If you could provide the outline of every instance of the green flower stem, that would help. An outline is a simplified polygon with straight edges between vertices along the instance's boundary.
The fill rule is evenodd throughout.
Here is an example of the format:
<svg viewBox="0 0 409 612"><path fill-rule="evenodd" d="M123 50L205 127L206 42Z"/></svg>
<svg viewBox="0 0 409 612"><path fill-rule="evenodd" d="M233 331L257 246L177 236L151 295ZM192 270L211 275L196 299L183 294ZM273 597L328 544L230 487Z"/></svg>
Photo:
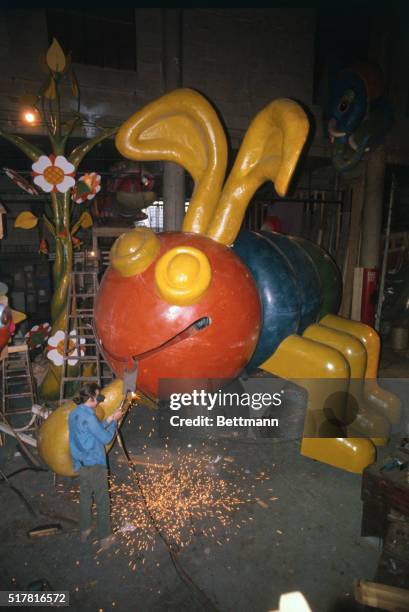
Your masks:
<svg viewBox="0 0 409 612"><path fill-rule="evenodd" d="M55 80L56 82L56 102L55 123L55 135L57 139L61 139L61 117L60 96L58 84L58 79L57 74Z"/></svg>
<svg viewBox="0 0 409 612"><path fill-rule="evenodd" d="M51 196L55 222L55 260L53 268L54 292L51 305L52 333L55 333L59 329L65 330L68 293L73 263L73 254L71 238L69 227L70 192L63 194L57 194L53 193Z"/></svg>
<svg viewBox="0 0 409 612"><path fill-rule="evenodd" d="M67 130L65 134L62 138L62 143L65 148L65 146L68 139L68 138L75 129L75 128L79 126L82 122L80 117L76 117L68 126Z"/></svg>
<svg viewBox="0 0 409 612"><path fill-rule="evenodd" d="M48 116L47 115L45 107L45 102L46 98L42 94L41 99L42 118L47 130L49 136L51 137L52 134L51 127ZM44 90L48 81L48 78L45 85L44 85L42 89Z"/></svg>
<svg viewBox="0 0 409 612"><path fill-rule="evenodd" d="M45 154L42 150L31 144L21 137L10 134L0 129L0 136L13 144L18 148L24 153L26 154L28 158L32 160L33 162L37 161L40 156Z"/></svg>
<svg viewBox="0 0 409 612"><path fill-rule="evenodd" d="M88 152L93 149L93 147L101 142L107 138L113 135L117 132L118 128L112 128L108 129L105 129L97 136L89 140L84 142L80 145L75 148L71 153L68 159L74 165L77 170L80 163Z"/></svg>
<svg viewBox="0 0 409 612"><path fill-rule="evenodd" d="M69 219L71 190L64 194L52 194L51 198L55 222L55 260L53 268L54 291L51 304L52 336L59 330L65 331L67 322L67 303L73 265L73 252L68 220ZM55 400L59 398L62 369L50 362L47 373L40 390L44 399ZM70 376L79 373L76 365L70 372Z"/></svg>
<svg viewBox="0 0 409 612"><path fill-rule="evenodd" d="M49 219L46 214L43 214L43 219L46 226L49 231L54 238L55 236L55 229L53 225Z"/></svg>

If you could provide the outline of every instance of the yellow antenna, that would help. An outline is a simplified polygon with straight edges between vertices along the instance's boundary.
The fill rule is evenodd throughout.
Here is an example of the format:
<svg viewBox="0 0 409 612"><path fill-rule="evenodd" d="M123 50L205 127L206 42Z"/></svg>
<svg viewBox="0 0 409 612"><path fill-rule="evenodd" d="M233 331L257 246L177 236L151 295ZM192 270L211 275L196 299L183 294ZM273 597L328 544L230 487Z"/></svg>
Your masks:
<svg viewBox="0 0 409 612"><path fill-rule="evenodd" d="M302 108L294 101L287 99L279 99L269 104L253 120L248 129L229 177L225 185L219 202L206 234L211 238L226 245L231 245L237 236L248 204L258 187L268 180L272 180L279 195L284 196L286 192L305 143L309 129L308 119Z"/></svg>
<svg viewBox="0 0 409 612"><path fill-rule="evenodd" d="M152 102L128 119L121 127L116 138L116 146L123 156L133 160L162 160L176 162L185 168L191 175L195 183L194 192L183 225L183 232L205 233L219 199L226 169L227 159L227 146L225 134L215 111L203 96L190 89L178 89Z"/></svg>

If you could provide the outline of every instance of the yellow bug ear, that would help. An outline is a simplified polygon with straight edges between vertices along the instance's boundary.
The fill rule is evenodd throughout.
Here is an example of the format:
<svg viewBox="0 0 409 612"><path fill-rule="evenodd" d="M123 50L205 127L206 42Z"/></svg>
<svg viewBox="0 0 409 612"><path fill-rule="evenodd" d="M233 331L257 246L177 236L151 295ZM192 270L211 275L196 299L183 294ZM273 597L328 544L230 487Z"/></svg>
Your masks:
<svg viewBox="0 0 409 612"><path fill-rule="evenodd" d="M116 137L116 146L124 157L134 160L162 160L176 162L185 168L191 175L195 183L193 195L183 225L183 230L198 233L205 233L219 199L225 175L227 160L227 144L224 131L215 111L203 96L190 89L178 89L161 97L146 106L127 120L121 127Z"/></svg>
<svg viewBox="0 0 409 612"><path fill-rule="evenodd" d="M272 180L279 195L284 196L286 192L307 138L309 127L308 119L302 108L294 101L287 99L280 99L272 102L255 117L248 129L229 177L224 188L213 218L206 235L219 242L228 245L233 243L239 231L248 204L258 187L268 180Z"/></svg>

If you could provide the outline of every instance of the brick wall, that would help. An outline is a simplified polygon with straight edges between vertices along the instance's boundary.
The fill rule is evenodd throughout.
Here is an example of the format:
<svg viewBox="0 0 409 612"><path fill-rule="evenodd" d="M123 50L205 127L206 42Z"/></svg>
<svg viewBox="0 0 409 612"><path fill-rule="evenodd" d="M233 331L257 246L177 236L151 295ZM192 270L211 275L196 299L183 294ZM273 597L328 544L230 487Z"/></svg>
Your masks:
<svg viewBox="0 0 409 612"><path fill-rule="evenodd" d="M246 9L185 9L183 19L183 85L200 90L213 102L222 115L234 144L241 138L251 119L263 106L276 97L289 96L311 104L312 86L314 27L314 9L257 9L253 11ZM76 74L81 88L83 111L90 121L99 120L108 125L119 123L147 102L163 94L162 53L162 11L158 9L138 9L136 13L137 61L137 72L114 70L75 64ZM38 56L47 48L48 40L44 9L29 9L2 10L0 17L0 97L0 124L23 132L27 129L16 123L19 107L13 98L25 92L35 92L42 82L43 76L38 63Z"/></svg>
<svg viewBox="0 0 409 612"><path fill-rule="evenodd" d="M228 127L232 137L241 136L256 113L273 99L280 97L292 97L311 106L312 90L314 33L315 10L311 9L275 9L236 10L216 9L186 10L184 18L184 34L183 79L184 85L198 89L207 95L218 108Z"/></svg>
<svg viewBox="0 0 409 612"><path fill-rule="evenodd" d="M315 124L315 135L311 152L316 155L329 155L328 143L323 133L320 107L312 105L312 93L314 64L315 8L231 9L183 9L183 85L195 88L204 93L220 112L228 131L231 143L235 148L241 140L250 121L261 108L274 98L289 97L299 100L311 110ZM136 44L137 72L117 70L75 64L75 69L82 93L82 109L90 125L97 121L107 126L119 124L146 103L161 95L164 90L162 58L163 52L163 20L162 9L136 9ZM43 82L44 76L38 64L38 57L48 46L48 37L45 9L1 9L0 14L0 127L23 133L34 129L24 127L18 119L20 107L16 98L24 92L35 92ZM409 49L405 26L397 35L390 84L396 119L395 127L389 142L398 159L407 151L409 118L407 114L409 82L404 68L409 58ZM83 136L92 136L93 130L89 127ZM70 100L66 110L74 107L74 100Z"/></svg>

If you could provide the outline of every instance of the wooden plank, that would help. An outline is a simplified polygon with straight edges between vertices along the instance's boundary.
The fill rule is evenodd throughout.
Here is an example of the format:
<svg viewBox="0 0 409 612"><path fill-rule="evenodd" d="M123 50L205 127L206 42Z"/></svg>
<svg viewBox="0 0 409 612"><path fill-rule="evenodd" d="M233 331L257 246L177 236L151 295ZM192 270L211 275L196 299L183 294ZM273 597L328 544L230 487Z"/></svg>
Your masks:
<svg viewBox="0 0 409 612"><path fill-rule="evenodd" d="M19 345L10 345L8 348L8 353L11 354L15 353L26 352L28 351L28 348L27 344L23 344Z"/></svg>
<svg viewBox="0 0 409 612"><path fill-rule="evenodd" d="M360 267L356 267L354 270L353 288L352 295L352 300L351 311L350 315L351 319L356 321L360 321L361 317L361 310L362 296L363 284L364 268Z"/></svg>
<svg viewBox="0 0 409 612"><path fill-rule="evenodd" d="M347 250L347 254L343 284L343 297L339 315L346 317L350 316L353 289L354 270L358 262L359 254L362 215L365 193L366 178L364 172L357 182L353 187L352 194L351 220Z"/></svg>
<svg viewBox="0 0 409 612"><path fill-rule="evenodd" d="M345 192L342 204L339 208L340 231L337 246L337 250L335 254L335 260L340 270L344 271L346 266L347 248L349 235L351 214L352 190L350 186Z"/></svg>
<svg viewBox="0 0 409 612"><path fill-rule="evenodd" d="M370 582L364 580L360 580L355 584L354 593L356 601L361 604L384 610L396 611L400 610L402 611L409 610L409 592L408 590L383 584Z"/></svg>

